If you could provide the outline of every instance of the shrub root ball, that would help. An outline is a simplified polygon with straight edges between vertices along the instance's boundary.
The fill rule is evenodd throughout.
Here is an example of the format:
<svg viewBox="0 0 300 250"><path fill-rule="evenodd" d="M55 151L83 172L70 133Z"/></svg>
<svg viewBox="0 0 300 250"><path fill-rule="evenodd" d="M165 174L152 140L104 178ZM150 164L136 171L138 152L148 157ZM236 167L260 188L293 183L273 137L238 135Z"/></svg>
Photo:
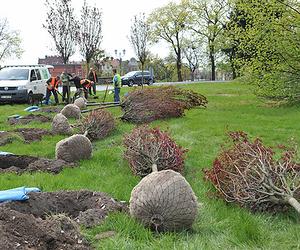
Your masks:
<svg viewBox="0 0 300 250"><path fill-rule="evenodd" d="M53 133L60 134L72 134L72 128L71 128L67 118L62 114L60 113L54 116L52 124L52 129Z"/></svg>
<svg viewBox="0 0 300 250"><path fill-rule="evenodd" d="M158 172L154 172L143 178L137 186L132 191L130 201L130 215L135 218L147 227L158 232L173 231L178 231L188 229L190 229L197 216L198 208L198 204L197 199L191 187L182 175L172 170L163 170Z"/></svg>
<svg viewBox="0 0 300 250"><path fill-rule="evenodd" d="M69 104L67 105L63 108L61 112L64 116L68 118L72 118L79 119L81 115L81 111L79 107L73 104Z"/></svg>
<svg viewBox="0 0 300 250"><path fill-rule="evenodd" d="M74 105L78 106L80 109L85 109L86 107L86 103L87 103L86 99L85 99L82 97L79 98L74 101Z"/></svg>
<svg viewBox="0 0 300 250"><path fill-rule="evenodd" d="M83 135L78 134L62 140L57 143L56 146L56 159L60 159L69 162L74 162L83 159L87 159L91 157L92 153L92 145L89 139Z"/></svg>

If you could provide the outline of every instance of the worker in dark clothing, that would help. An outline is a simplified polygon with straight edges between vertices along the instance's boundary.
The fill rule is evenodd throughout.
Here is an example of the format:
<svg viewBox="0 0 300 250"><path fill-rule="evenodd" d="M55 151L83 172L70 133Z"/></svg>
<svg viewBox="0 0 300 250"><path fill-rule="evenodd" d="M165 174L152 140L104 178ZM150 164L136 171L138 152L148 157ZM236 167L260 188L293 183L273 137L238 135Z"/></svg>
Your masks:
<svg viewBox="0 0 300 250"><path fill-rule="evenodd" d="M79 76L75 75L70 78L70 82L73 82L76 88L76 89L80 89L82 87L80 83L80 79L81 80Z"/></svg>
<svg viewBox="0 0 300 250"><path fill-rule="evenodd" d="M93 82L93 84L89 89L89 94L92 95L92 91L93 89L93 94L96 95L96 84L98 81L98 77L95 70L92 68L91 67L88 75L88 79Z"/></svg>
<svg viewBox="0 0 300 250"><path fill-rule="evenodd" d="M47 80L47 90L45 100L45 104L47 105L49 104L49 100L52 93L53 93L55 100L56 104L58 104L59 103L58 98L57 92L58 90L58 85L61 81L60 80L60 76L55 76L57 77L51 77L51 78Z"/></svg>

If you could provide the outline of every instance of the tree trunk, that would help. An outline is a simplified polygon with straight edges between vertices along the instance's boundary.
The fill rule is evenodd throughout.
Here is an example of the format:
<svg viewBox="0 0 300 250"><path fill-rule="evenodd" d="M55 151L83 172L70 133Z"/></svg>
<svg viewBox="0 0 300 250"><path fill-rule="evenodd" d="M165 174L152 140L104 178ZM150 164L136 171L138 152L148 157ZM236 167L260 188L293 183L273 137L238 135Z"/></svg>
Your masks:
<svg viewBox="0 0 300 250"><path fill-rule="evenodd" d="M211 80L214 81L215 81L216 77L216 72L215 59L213 54L211 52L210 54L211 70Z"/></svg>
<svg viewBox="0 0 300 250"><path fill-rule="evenodd" d="M300 204L295 198L291 197L290 196L287 200L290 205L300 214Z"/></svg>
<svg viewBox="0 0 300 250"><path fill-rule="evenodd" d="M144 62L141 62L142 74L142 89L144 85Z"/></svg>
<svg viewBox="0 0 300 250"><path fill-rule="evenodd" d="M179 52L177 56L177 63L176 61L177 71L178 81L181 82L183 81L182 77L182 73L181 68L182 68L181 57L181 53Z"/></svg>

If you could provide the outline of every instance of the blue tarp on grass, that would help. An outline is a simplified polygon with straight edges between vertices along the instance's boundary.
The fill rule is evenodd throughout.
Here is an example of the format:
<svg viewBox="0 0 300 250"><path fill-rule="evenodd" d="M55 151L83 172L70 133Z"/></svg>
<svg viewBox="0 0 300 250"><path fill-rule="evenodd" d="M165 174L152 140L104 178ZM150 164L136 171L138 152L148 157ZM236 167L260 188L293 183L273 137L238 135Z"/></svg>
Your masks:
<svg viewBox="0 0 300 250"><path fill-rule="evenodd" d="M12 201L23 201L29 199L28 195L27 194L31 192L38 192L42 191L38 188L32 187L34 188L18 187L20 188L16 188L7 190L0 191L0 204L1 202Z"/></svg>

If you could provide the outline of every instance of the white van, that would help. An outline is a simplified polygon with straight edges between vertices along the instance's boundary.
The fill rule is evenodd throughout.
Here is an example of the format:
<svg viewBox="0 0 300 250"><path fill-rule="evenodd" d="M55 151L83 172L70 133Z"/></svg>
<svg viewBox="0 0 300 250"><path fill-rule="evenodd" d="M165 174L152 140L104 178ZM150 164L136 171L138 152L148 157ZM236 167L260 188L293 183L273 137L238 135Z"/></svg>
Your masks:
<svg viewBox="0 0 300 250"><path fill-rule="evenodd" d="M52 66L46 65L15 65L13 66L6 66L0 69L0 102L27 102L31 103L33 94L46 94L46 82L50 77L49 69Z"/></svg>

